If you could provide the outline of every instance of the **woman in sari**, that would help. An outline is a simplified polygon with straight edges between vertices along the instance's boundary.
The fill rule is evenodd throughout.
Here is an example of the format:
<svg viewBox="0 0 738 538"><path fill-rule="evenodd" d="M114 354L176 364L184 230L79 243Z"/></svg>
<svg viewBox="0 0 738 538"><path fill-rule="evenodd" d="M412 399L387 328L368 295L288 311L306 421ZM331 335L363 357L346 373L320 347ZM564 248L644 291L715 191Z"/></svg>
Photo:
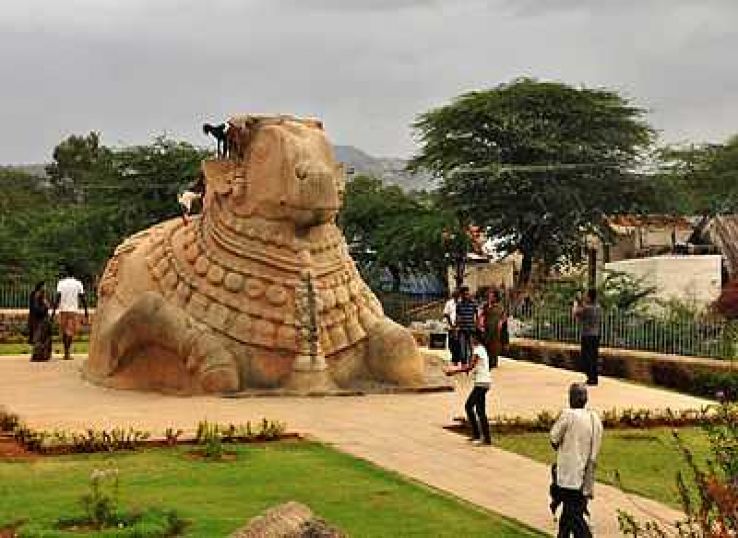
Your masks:
<svg viewBox="0 0 738 538"><path fill-rule="evenodd" d="M496 367L498 364L498 358L502 348L502 327L503 323L506 319L506 315L499 290L495 289L490 289L488 293L487 300L482 308L481 323L484 342L489 358L490 367Z"/></svg>
<svg viewBox="0 0 738 538"><path fill-rule="evenodd" d="M31 361L48 361L51 356L52 343L51 330L51 320L48 313L50 305L44 287L44 283L40 282L35 288L30 297L29 304L29 338L30 342L33 346Z"/></svg>

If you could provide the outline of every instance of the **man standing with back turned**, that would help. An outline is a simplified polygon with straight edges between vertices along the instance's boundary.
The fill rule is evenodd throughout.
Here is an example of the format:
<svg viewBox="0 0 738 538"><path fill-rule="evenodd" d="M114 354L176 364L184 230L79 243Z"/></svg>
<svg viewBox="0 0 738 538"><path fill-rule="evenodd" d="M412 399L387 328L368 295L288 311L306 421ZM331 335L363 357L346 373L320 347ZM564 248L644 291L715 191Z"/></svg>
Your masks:
<svg viewBox="0 0 738 538"><path fill-rule="evenodd" d="M584 409L588 398L586 385L575 383L569 387L569 400L570 408L563 410L550 432L550 440L553 447L557 452L556 475L557 498L563 505L557 538L592 538L592 533L584 517L589 499L593 498L595 464L601 445L603 426L595 411Z"/></svg>
<svg viewBox="0 0 738 538"><path fill-rule="evenodd" d="M58 308L59 312L59 324L64 350L64 359L67 360L71 359L70 350L72 342L74 338L79 330L81 322L79 310L79 302L81 302L84 308L84 321L86 325L89 320L87 304L83 286L81 282L72 276L71 271L65 267L62 272L62 279L58 282L52 315L52 320Z"/></svg>
<svg viewBox="0 0 738 538"><path fill-rule="evenodd" d="M572 311L573 315L579 320L582 326L581 339L581 346L580 357L583 369L587 376L587 385L596 386L598 383L598 352L600 337L601 309L597 301L597 293L595 289L589 289L586 294L584 304L580 303L579 298L575 301Z"/></svg>

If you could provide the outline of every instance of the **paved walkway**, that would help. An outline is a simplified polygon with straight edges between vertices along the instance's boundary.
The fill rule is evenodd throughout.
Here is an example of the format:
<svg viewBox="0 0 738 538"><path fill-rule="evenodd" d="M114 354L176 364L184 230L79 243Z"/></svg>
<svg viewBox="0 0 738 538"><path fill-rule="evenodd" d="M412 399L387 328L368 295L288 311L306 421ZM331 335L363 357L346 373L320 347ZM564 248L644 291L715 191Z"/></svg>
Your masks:
<svg viewBox="0 0 738 538"><path fill-rule="evenodd" d="M82 381L78 373L83 360L30 363L26 359L1 357L0 362L0 401L36 428L69 428L131 426L149 430L156 434L171 426L191 431L200 419L239 423L264 417L286 421L290 430L309 434L342 450L456 495L471 502L520 521L549 533L555 530L548 508L548 466L496 448L469 446L463 437L443 430L452 412L459 415L461 396L447 393L315 398L264 398L234 399L211 397L188 398L104 389ZM493 375L495 385L490 398L490 414L533 415L544 408L555 412L565 404L567 386L573 381L582 379L576 373L523 362L503 360ZM704 406L704 400L601 377L601 384L589 392L593 407L600 410L616 407L683 408ZM636 497L636 503L651 514L645 514L633 504L633 496L627 497L616 489L605 485L598 485L592 508L597 536L618 536L615 509L624 508L645 519L656 514L668 521L677 520L679 513L652 501Z"/></svg>

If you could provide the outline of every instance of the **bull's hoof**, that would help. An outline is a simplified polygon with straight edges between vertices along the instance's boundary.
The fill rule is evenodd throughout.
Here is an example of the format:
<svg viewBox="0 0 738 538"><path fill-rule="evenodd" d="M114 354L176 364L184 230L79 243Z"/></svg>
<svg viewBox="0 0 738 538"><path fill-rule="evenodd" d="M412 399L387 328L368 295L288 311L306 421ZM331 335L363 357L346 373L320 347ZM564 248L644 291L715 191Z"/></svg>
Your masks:
<svg viewBox="0 0 738 538"><path fill-rule="evenodd" d="M234 367L226 367L221 366L209 369L201 374L201 385L204 392L211 393L227 393L239 391L240 385L238 370Z"/></svg>

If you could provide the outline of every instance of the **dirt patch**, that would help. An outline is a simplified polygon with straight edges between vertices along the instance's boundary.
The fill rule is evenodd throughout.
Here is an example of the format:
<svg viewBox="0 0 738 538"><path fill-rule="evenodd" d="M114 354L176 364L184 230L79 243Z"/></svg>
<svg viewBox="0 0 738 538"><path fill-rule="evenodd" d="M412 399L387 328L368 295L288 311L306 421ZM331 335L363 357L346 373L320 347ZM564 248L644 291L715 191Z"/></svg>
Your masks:
<svg viewBox="0 0 738 538"><path fill-rule="evenodd" d="M17 530L26 522L23 520L19 520L6 525L0 527L0 538L18 538Z"/></svg>
<svg viewBox="0 0 738 538"><path fill-rule="evenodd" d="M195 461L224 462L231 462L237 460L237 454L234 452L224 451L220 457L215 457L207 456L203 449L189 451L184 453L184 458Z"/></svg>
<svg viewBox="0 0 738 538"><path fill-rule="evenodd" d="M23 459L21 460L33 459L37 457L37 455L26 450L25 448L18 444L16 440L11 437L0 435L0 460L16 460ZM0 538L5 538L4 532L5 528L0 528Z"/></svg>

